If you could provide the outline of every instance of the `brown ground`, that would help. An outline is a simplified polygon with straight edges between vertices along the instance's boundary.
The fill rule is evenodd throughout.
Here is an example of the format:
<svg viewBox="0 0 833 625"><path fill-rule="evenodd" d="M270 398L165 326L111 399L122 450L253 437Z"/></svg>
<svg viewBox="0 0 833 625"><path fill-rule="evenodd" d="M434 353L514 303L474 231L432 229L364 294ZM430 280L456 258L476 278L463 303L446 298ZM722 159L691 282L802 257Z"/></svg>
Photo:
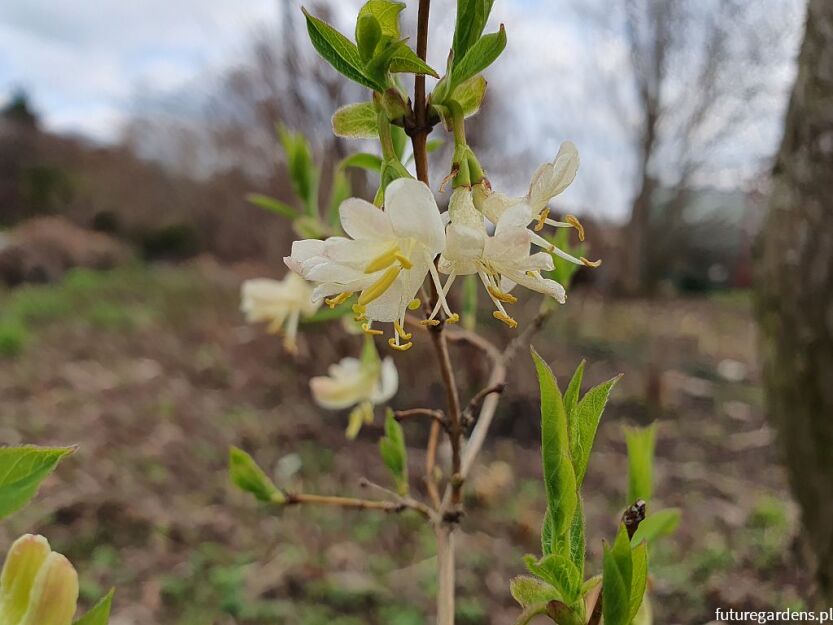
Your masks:
<svg viewBox="0 0 833 625"><path fill-rule="evenodd" d="M243 446L284 485L320 493L358 493L358 477L387 480L376 460L380 426L368 427L352 445L343 439L344 415L323 412L311 405L305 381L340 355L358 350L358 339L319 326L309 330L297 364L281 352L280 341L244 324L237 310L237 274L204 261L188 268L128 268L108 274L76 272L60 287L28 287L0 296L0 438L5 443L80 443L78 454L63 464L31 507L6 522L1 543L26 530L40 531L73 560L81 574L85 603L113 584L118 587L113 625L273 625L415 625L429 621L433 590L432 536L418 518L294 508L272 512L230 486L225 472L228 444ZM758 609L797 606L808 596L806 567L796 553L796 517L762 412L753 329L747 299L741 294L705 299L611 302L577 292L534 342L564 383L581 357L588 358L585 382L595 384L624 371L604 418L585 487L591 571L597 569L601 540L613 535L627 487L622 424L659 419L657 506L683 507L684 524L652 552L653 598L658 623L703 623L712 620L715 606ZM517 359L482 468L473 476L459 557L459 623L508 625L519 612L508 592L508 579L522 571L521 555L536 552L543 502L537 435L537 393L531 363L522 355ZM403 384L394 406L441 405L441 390L429 375L430 347L425 341L397 359ZM413 473L419 472L423 434L417 424L406 426ZM461 378L467 394L480 386L488 371L477 370ZM486 320L483 327L497 343L506 342L511 333ZM455 357L477 363L473 352L455 351Z"/></svg>

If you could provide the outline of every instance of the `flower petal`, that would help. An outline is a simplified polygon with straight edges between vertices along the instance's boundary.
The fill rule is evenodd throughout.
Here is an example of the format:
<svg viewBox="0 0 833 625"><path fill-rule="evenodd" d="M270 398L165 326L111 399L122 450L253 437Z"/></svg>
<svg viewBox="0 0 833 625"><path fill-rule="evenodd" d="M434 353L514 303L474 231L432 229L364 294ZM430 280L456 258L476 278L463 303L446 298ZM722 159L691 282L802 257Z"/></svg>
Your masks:
<svg viewBox="0 0 833 625"><path fill-rule="evenodd" d="M389 401L396 393L398 389L398 371L392 358L387 356L382 363L379 381L371 398L372 404L380 404Z"/></svg>
<svg viewBox="0 0 833 625"><path fill-rule="evenodd" d="M530 203L535 212L542 210L549 202L553 198L560 194L571 184L575 177L580 163L579 155L576 146L571 142L567 141L562 144L556 157L553 162L540 167L533 177L530 186L528 197Z"/></svg>
<svg viewBox="0 0 833 625"><path fill-rule="evenodd" d="M370 202L357 198L349 198L340 205L339 211L342 229L354 239L391 239L394 235L389 216Z"/></svg>
<svg viewBox="0 0 833 625"><path fill-rule="evenodd" d="M415 238L436 255L442 251L445 241L445 235L438 207L430 188L422 182L401 177L389 184L385 194L385 211L388 215L396 235L401 238Z"/></svg>

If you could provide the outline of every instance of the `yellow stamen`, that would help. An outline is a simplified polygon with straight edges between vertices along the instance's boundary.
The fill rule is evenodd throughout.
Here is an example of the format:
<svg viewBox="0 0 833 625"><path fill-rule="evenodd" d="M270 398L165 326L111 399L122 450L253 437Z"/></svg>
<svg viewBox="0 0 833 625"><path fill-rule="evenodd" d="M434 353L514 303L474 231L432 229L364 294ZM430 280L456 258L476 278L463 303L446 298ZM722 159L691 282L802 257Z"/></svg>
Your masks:
<svg viewBox="0 0 833 625"><path fill-rule="evenodd" d="M402 326L398 321L394 321L393 324L395 330L399 337L405 341L409 341L412 337L412 333L406 332Z"/></svg>
<svg viewBox="0 0 833 625"><path fill-rule="evenodd" d="M370 335L383 335L383 330L373 329L371 326L370 322L365 322L361 327L364 333Z"/></svg>
<svg viewBox="0 0 833 625"><path fill-rule="evenodd" d="M404 352L411 348L414 344L412 342L408 342L403 344L397 344L394 338L389 338L388 341L389 346L395 350Z"/></svg>
<svg viewBox="0 0 833 625"><path fill-rule="evenodd" d="M365 306L378 298L387 291L399 275L402 268L399 266L392 266L387 269L377 281L370 286L363 290L359 297L358 302L359 306Z"/></svg>
<svg viewBox="0 0 833 625"><path fill-rule="evenodd" d="M358 322L362 321L366 318L365 314L366 310L366 306L355 304L352 307L353 312L355 313L354 320Z"/></svg>
<svg viewBox="0 0 833 625"><path fill-rule="evenodd" d="M545 220L549 217L550 213L550 207L546 207L539 213L534 229L537 232L541 231L544 227L545 223Z"/></svg>
<svg viewBox="0 0 833 625"><path fill-rule="evenodd" d="M439 325L440 321L436 319L424 319L419 321L419 324L423 326L427 326L434 327Z"/></svg>
<svg viewBox="0 0 833 625"><path fill-rule="evenodd" d="M406 307L410 310L417 310L421 305L421 301L418 299L413 299Z"/></svg>
<svg viewBox="0 0 833 625"><path fill-rule="evenodd" d="M412 262L404 255L400 253L395 253L395 259L399 261L401 265L404 269L411 269L413 266Z"/></svg>
<svg viewBox="0 0 833 625"><path fill-rule="evenodd" d="M493 312L493 317L501 321L509 327L513 329L517 327L518 325L517 321L512 318L502 311L498 310Z"/></svg>
<svg viewBox="0 0 833 625"><path fill-rule="evenodd" d="M455 324L459 322L460 320L460 316L458 313L454 313L446 319L446 323L449 324Z"/></svg>
<svg viewBox="0 0 833 625"><path fill-rule="evenodd" d="M352 294L352 292L344 292L334 297L325 299L325 303L332 309L341 304L345 302Z"/></svg>
<svg viewBox="0 0 833 625"><path fill-rule="evenodd" d="M564 216L564 220L576 229L578 236L579 240L583 242L585 239L585 231L583 226L580 222L576 216L569 214Z"/></svg>
<svg viewBox="0 0 833 625"><path fill-rule="evenodd" d="M517 303L518 299L514 296L499 289L493 286L488 286L487 289L490 294L496 299L502 302L506 303L513 304Z"/></svg>
<svg viewBox="0 0 833 625"><path fill-rule="evenodd" d="M602 260L600 259L596 261L591 261L587 259L584 257L580 257L581 262L586 266L591 268L595 268L599 267L602 263Z"/></svg>
<svg viewBox="0 0 833 625"><path fill-rule="evenodd" d="M365 273L374 273L390 266L397 260L397 255L401 255L398 246L395 245L390 248L376 257L368 263L365 269Z"/></svg>

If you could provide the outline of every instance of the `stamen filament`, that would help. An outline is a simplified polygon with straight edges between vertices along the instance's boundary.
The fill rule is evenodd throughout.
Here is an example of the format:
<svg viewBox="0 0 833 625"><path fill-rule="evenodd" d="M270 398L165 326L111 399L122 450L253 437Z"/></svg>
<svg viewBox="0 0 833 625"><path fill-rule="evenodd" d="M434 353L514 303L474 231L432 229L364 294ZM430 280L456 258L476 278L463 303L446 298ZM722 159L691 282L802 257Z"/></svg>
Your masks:
<svg viewBox="0 0 833 625"><path fill-rule="evenodd" d="M377 281L362 291L357 302L361 306L365 306L383 295L393 283L399 275L402 269L402 266L392 266L387 269Z"/></svg>
<svg viewBox="0 0 833 625"><path fill-rule="evenodd" d="M365 334L372 335L382 335L384 331L372 328L372 322L367 322L361 325L362 330Z"/></svg>
<svg viewBox="0 0 833 625"><path fill-rule="evenodd" d="M352 294L352 292L344 292L334 297L325 299L325 303L332 309L341 304L345 302Z"/></svg>
<svg viewBox="0 0 833 625"><path fill-rule="evenodd" d="M393 245L392 247L377 256L369 262L365 269L365 273L374 273L390 266L397 260L397 256L400 252L398 245Z"/></svg>

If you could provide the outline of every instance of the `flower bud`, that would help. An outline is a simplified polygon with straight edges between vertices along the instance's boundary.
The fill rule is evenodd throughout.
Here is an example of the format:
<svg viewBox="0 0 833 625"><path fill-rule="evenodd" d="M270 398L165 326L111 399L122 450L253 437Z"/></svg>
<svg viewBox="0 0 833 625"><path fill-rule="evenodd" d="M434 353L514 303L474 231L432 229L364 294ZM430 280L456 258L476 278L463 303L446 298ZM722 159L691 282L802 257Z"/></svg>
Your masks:
<svg viewBox="0 0 833 625"><path fill-rule="evenodd" d="M24 535L13 544L7 555L0 578L0 622L4 625L71 625L76 609L79 588L77 573L67 558L56 552L52 552L46 539L42 536Z"/></svg>

